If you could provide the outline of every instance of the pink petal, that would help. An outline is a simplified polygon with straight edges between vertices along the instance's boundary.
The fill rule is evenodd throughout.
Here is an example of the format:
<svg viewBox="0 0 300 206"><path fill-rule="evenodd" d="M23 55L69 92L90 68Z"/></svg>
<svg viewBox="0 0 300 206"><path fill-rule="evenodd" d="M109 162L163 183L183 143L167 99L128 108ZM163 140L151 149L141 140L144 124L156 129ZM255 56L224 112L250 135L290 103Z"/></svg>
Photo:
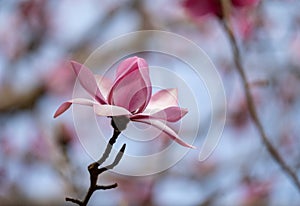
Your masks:
<svg viewBox="0 0 300 206"><path fill-rule="evenodd" d="M79 80L84 89L101 104L106 104L106 100L105 99L101 93L99 89L93 73L86 67L83 65L77 62L73 61L71 61L71 66L72 64L73 69Z"/></svg>
<svg viewBox="0 0 300 206"><path fill-rule="evenodd" d="M136 69L135 65L137 62L139 58L135 56L135 57L128 58L121 62L118 67L116 73L116 79L120 78Z"/></svg>
<svg viewBox="0 0 300 206"><path fill-rule="evenodd" d="M54 115L54 118L58 117L60 115L66 111L68 109L69 109L72 104L71 102L64 102L56 111Z"/></svg>
<svg viewBox="0 0 300 206"><path fill-rule="evenodd" d="M94 111L97 115L102 116L129 116L132 114L129 111L124 108L118 106L110 105L105 105L95 104L94 107Z"/></svg>
<svg viewBox="0 0 300 206"><path fill-rule="evenodd" d="M217 0L184 0L183 2L183 6L191 16L195 18L203 16L209 14L216 15L220 15L221 13L221 3Z"/></svg>
<svg viewBox="0 0 300 206"><path fill-rule="evenodd" d="M153 95L150 100L145 112L149 112L154 109L163 109L172 106L178 106L178 92L176 88L171 88L173 89L165 89L161 90Z"/></svg>
<svg viewBox="0 0 300 206"><path fill-rule="evenodd" d="M174 107L169 107L157 112L153 114L151 114L152 117L157 118L164 119L165 117L165 120L171 122L175 122L179 120L185 115L187 114L188 110L186 109L181 108L176 106L175 107L173 106Z"/></svg>
<svg viewBox="0 0 300 206"><path fill-rule="evenodd" d="M54 115L54 118L58 117L60 115L66 111L68 109L69 109L72 104L79 104L83 105L92 106L97 103L91 100L87 99L79 98L75 98L77 99L73 99L63 103L56 111Z"/></svg>
<svg viewBox="0 0 300 206"><path fill-rule="evenodd" d="M108 96L108 100L109 104L118 106L123 107L130 111L130 112L135 113L143 111L147 105L151 97L152 89L149 74L149 69L147 64L145 60L137 57L133 57L128 59L121 63L117 71L116 79L112 87ZM129 65L129 67L127 68L124 67Z"/></svg>
<svg viewBox="0 0 300 206"><path fill-rule="evenodd" d="M185 109L175 106L177 107L172 106L174 107L169 107L159 111L152 114L147 114L143 113L137 114L132 116L131 119L142 119L146 118L153 119L159 119L164 120L170 122L175 122L179 120L185 115L188 113L187 109Z"/></svg>
<svg viewBox="0 0 300 206"><path fill-rule="evenodd" d="M95 77L98 87L100 91L103 95L105 97L107 97L110 90L113 84L112 80L110 80L110 79L100 75L95 75Z"/></svg>
<svg viewBox="0 0 300 206"><path fill-rule="evenodd" d="M162 122L158 120L151 120L151 121L148 119L135 119L131 121L133 121L145 123L151 125L155 127L163 132L168 135L168 137L175 141L181 145L185 147L187 147L195 149L196 147L193 146L187 143L180 139L178 135L177 135L175 131L174 131L169 127Z"/></svg>
<svg viewBox="0 0 300 206"><path fill-rule="evenodd" d="M257 5L259 1L260 0L232 0L232 5L233 5L237 7L241 7L250 6Z"/></svg>

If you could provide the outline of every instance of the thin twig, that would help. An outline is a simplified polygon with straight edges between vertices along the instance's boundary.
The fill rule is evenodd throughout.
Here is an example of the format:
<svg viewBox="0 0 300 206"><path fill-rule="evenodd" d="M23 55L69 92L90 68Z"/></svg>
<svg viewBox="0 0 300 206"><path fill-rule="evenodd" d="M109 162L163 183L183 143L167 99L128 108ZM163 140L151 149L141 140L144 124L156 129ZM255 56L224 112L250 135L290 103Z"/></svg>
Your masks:
<svg viewBox="0 0 300 206"><path fill-rule="evenodd" d="M107 185L108 186L98 185L96 186L96 190L104 190L116 188L118 185L117 183L113 183L115 184Z"/></svg>
<svg viewBox="0 0 300 206"><path fill-rule="evenodd" d="M66 201L72 202L76 204L80 205L83 203L79 200L75 199L66 197L65 200Z"/></svg>
<svg viewBox="0 0 300 206"><path fill-rule="evenodd" d="M256 108L250 89L245 72L243 66L240 51L234 34L229 20L229 13L228 9L230 6L228 1L221 1L223 10L223 16L221 20L222 24L230 42L234 56L234 62L238 73L241 79L243 86L250 115L260 135L262 141L265 146L273 159L278 163L285 173L293 182L297 188L300 193L300 182L295 172L288 165L277 150L272 144L266 134L261 122L258 117Z"/></svg>
<svg viewBox="0 0 300 206"><path fill-rule="evenodd" d="M99 161L93 163L88 166L88 170L90 175L90 186L87 193L82 201L77 199L69 198L67 197L65 200L76 204L82 206L86 206L88 203L93 193L98 190L104 190L116 188L118 186L117 183L116 183L109 185L97 185L97 183L99 175L106 171L113 169L119 163L122 158L123 155L126 148L126 144L123 144L122 148L119 151L112 164L109 165L101 168L98 167L102 164L103 164L108 157L111 152L113 145L116 141L121 132L118 129L114 123L113 119L112 121L112 125L114 129L114 132L108 143L105 151L101 158L100 157Z"/></svg>

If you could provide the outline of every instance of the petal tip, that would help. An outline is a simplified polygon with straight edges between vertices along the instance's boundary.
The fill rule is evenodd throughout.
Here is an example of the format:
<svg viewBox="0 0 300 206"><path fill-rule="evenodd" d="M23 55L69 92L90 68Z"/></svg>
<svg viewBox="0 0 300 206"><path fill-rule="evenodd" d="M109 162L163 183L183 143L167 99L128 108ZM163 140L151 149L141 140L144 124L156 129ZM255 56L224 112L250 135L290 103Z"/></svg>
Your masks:
<svg viewBox="0 0 300 206"><path fill-rule="evenodd" d="M144 67L148 67L148 65L145 59L139 57L138 56L136 60L137 62L139 67L143 68Z"/></svg>
<svg viewBox="0 0 300 206"><path fill-rule="evenodd" d="M182 114L183 112L182 117L184 116L188 113L188 109L186 108L182 108Z"/></svg>
<svg viewBox="0 0 300 206"><path fill-rule="evenodd" d="M66 102L64 103L58 108L53 116L53 118L55 118L59 116L63 113L68 109L69 109L72 104L71 102Z"/></svg>
<svg viewBox="0 0 300 206"><path fill-rule="evenodd" d="M73 64L77 64L79 63L74 60L70 60L70 62L73 66Z"/></svg>
<svg viewBox="0 0 300 206"><path fill-rule="evenodd" d="M192 145L189 145L189 148L193 149L197 149L197 147Z"/></svg>
<svg viewBox="0 0 300 206"><path fill-rule="evenodd" d="M171 89L167 89L171 92L176 92L177 93L178 92L178 88L169 88Z"/></svg>
<svg viewBox="0 0 300 206"><path fill-rule="evenodd" d="M73 60L71 60L70 63L72 67L77 67L75 66L79 65L81 64Z"/></svg>
<svg viewBox="0 0 300 206"><path fill-rule="evenodd" d="M72 68L76 75L78 75L81 69L82 65L82 64L77 62L73 60L71 60L70 63L72 67Z"/></svg>

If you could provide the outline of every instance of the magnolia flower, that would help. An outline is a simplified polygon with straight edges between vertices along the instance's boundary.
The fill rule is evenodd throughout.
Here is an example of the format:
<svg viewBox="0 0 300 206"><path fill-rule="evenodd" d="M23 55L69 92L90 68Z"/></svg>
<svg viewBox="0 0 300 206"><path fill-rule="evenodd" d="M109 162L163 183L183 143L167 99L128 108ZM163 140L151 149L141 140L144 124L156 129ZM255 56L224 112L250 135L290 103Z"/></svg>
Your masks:
<svg viewBox="0 0 300 206"><path fill-rule="evenodd" d="M79 98L72 99L64 103L59 107L54 115L56 117L63 113L73 104L78 104L92 106L96 115L118 118L128 118L130 121L139 122L151 125L161 130L169 137L181 145L191 148L195 148L195 147L181 140L176 132L166 125L166 122L175 122L179 120L187 113L187 109L180 108L178 105L176 89L164 89L152 95L152 88L149 73L149 68L147 63L144 59L136 57L132 57L121 62L117 69L115 79L113 82L101 76L93 74L88 68L81 64L73 61L71 62L73 69L77 76L82 86L88 93L94 97L94 100Z"/></svg>

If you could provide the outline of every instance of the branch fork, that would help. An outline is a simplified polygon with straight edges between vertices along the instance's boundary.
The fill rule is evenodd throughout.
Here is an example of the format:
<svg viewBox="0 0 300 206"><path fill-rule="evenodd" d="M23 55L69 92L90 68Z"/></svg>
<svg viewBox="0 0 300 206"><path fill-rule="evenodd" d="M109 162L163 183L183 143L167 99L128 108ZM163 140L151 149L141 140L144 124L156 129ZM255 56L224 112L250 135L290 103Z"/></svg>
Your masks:
<svg viewBox="0 0 300 206"><path fill-rule="evenodd" d="M88 167L88 171L90 176L90 186L86 195L84 199L82 200L66 197L65 200L69 202L72 202L80 206L86 206L88 203L93 193L98 190L106 190L115 188L119 185L116 183L109 185L98 185L97 182L100 175L105 172L114 168L119 163L123 156L124 152L126 148L126 144L123 144L123 145L117 154L113 162L109 165L99 168L105 161L108 158L113 146L121 132L116 125L113 118L111 122L112 127L114 128L114 132L107 145L105 151L100 159L96 162L91 163Z"/></svg>

